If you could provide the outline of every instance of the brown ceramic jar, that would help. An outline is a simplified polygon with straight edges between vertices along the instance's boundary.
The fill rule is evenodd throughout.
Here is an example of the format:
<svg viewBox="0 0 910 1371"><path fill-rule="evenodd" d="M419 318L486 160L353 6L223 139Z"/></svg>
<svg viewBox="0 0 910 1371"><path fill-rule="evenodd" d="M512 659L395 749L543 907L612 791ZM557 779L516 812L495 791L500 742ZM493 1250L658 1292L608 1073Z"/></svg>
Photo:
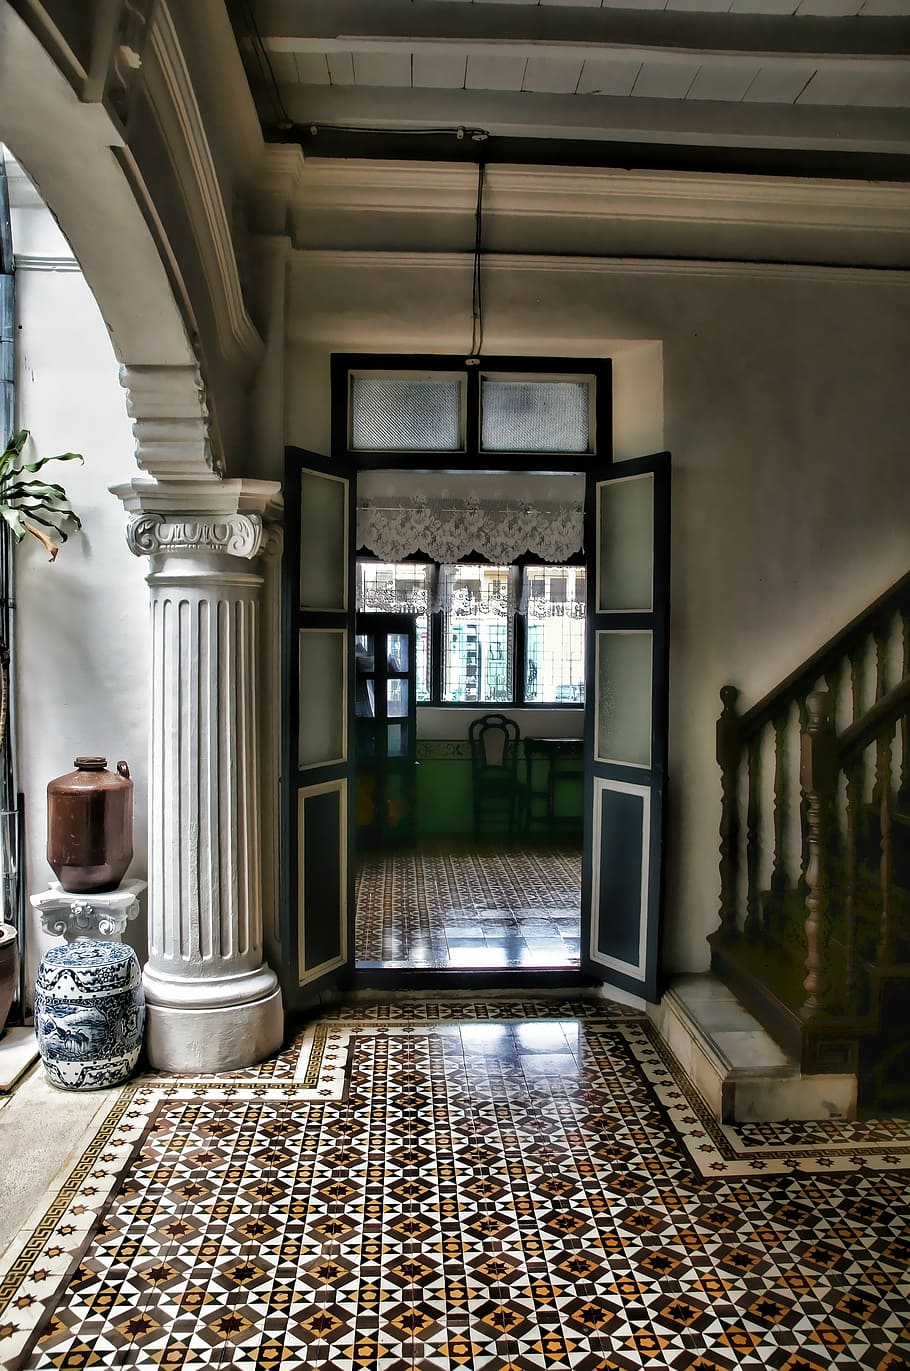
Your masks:
<svg viewBox="0 0 910 1371"><path fill-rule="evenodd" d="M106 758L82 756L75 759L76 771L52 780L48 785L48 826L47 859L65 891L73 893L101 892L117 889L132 858L133 786L125 760L117 763L117 775L106 771Z"/></svg>

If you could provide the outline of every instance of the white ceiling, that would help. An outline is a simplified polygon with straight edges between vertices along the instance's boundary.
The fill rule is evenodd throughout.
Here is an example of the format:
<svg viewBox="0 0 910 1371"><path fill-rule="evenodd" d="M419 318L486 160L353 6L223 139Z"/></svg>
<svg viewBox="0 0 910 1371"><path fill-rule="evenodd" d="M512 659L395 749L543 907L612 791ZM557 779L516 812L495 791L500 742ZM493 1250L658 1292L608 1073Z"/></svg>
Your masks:
<svg viewBox="0 0 910 1371"><path fill-rule="evenodd" d="M299 135L309 153L388 156L381 137L411 137L417 156L428 156L430 142L462 128L489 144L491 160L523 160L531 139L588 148L582 155L553 151L553 160L610 160L612 144L629 166L628 147L646 152L652 164L696 166L699 149L735 149L733 169L767 170L757 158L785 155L806 160L798 173L910 179L901 162L910 156L910 0L627 0L620 6L609 0L310 0L252 0L236 9L235 28L263 125L280 137ZM686 149L687 162L673 161L673 149ZM509 151L522 139L522 156Z"/></svg>

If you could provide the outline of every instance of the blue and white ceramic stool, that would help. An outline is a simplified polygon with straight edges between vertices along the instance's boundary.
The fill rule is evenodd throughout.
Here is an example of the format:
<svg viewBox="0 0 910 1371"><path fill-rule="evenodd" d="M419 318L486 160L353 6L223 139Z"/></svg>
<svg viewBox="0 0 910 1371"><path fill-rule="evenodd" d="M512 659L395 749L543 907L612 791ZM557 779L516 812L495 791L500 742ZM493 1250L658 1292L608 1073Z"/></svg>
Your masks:
<svg viewBox="0 0 910 1371"><path fill-rule="evenodd" d="M118 1085L127 1079L136 1066L142 1042L146 1009L137 954L126 944L81 937L72 942L51 948L43 957L37 972L35 998L35 1024L40 1053L48 1076L55 1085L72 1090L90 1090Z"/></svg>

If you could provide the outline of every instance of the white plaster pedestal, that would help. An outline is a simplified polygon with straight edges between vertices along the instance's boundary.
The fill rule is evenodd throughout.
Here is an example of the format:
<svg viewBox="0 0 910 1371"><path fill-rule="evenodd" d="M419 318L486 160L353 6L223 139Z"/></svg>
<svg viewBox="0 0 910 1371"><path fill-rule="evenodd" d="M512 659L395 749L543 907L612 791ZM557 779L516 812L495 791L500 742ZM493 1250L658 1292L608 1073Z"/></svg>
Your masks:
<svg viewBox="0 0 910 1371"><path fill-rule="evenodd" d="M146 881L126 880L114 891L78 893L65 891L58 881L52 881L48 889L30 897L30 903L39 913L44 931L51 936L62 936L68 943L80 937L119 942L128 922L136 918L139 912L138 896L146 887Z"/></svg>
<svg viewBox="0 0 910 1371"><path fill-rule="evenodd" d="M239 480L146 481L139 478L115 491L132 515L126 537L133 553L150 558L152 673L149 785L149 958L143 974L147 1008L146 1045L150 1062L157 1069L182 1073L221 1072L248 1066L279 1050L284 1030L282 999L275 973L263 962L258 777L258 600L262 579L254 567L263 539L262 514L279 489L276 483Z"/></svg>

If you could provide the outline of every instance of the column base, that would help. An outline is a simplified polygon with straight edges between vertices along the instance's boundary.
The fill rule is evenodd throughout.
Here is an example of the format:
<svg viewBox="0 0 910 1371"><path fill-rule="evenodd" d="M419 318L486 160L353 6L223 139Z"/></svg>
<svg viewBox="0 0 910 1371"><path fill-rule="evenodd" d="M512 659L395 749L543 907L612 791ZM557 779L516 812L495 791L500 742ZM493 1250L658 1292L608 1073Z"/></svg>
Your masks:
<svg viewBox="0 0 910 1371"><path fill-rule="evenodd" d="M195 1006L175 1007L147 1002L146 1047L149 1063L154 1069L185 1074L214 1073L236 1070L253 1065L274 1053L281 1047L284 1035L284 1018L281 991L276 987L273 992L253 1002L208 1008Z"/></svg>

